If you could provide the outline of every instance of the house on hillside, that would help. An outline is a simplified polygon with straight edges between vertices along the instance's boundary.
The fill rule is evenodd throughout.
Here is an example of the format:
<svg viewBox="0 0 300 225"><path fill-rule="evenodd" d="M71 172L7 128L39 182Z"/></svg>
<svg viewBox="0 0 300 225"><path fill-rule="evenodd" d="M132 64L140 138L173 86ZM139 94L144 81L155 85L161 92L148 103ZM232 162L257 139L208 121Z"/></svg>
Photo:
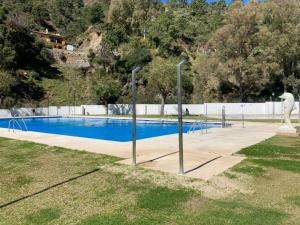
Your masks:
<svg viewBox="0 0 300 225"><path fill-rule="evenodd" d="M46 41L45 42L53 48L55 48L64 49L66 46L66 42L65 37L59 34L52 34L48 32L48 30L45 31L47 32L36 31L32 31L32 33L37 35L38 36L42 39Z"/></svg>

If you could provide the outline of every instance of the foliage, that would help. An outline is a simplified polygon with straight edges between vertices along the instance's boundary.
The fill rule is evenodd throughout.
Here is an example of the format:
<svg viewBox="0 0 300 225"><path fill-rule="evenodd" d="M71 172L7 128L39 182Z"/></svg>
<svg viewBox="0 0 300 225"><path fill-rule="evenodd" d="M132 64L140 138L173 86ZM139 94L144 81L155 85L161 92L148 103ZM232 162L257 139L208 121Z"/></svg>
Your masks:
<svg viewBox="0 0 300 225"><path fill-rule="evenodd" d="M98 96L99 102L108 106L109 103L113 103L117 100L121 93L121 85L119 81L114 79L113 78L109 76L104 76L106 77L101 77L101 78L95 87L97 96Z"/></svg>
<svg viewBox="0 0 300 225"><path fill-rule="evenodd" d="M5 98L10 95L11 87L12 87L14 83L14 79L12 75L5 71L0 70L0 105L7 105L4 102Z"/></svg>
<svg viewBox="0 0 300 225"><path fill-rule="evenodd" d="M177 58L165 59L160 57L156 57L150 64L145 72L148 83L149 93L153 92L158 95L161 100L161 115L165 114L164 113L164 106L167 99L168 98L174 95L176 95L175 91L177 86L177 76L176 65L178 62ZM184 73L182 80L182 87L185 92L189 93L192 89L192 85L190 81L190 77Z"/></svg>
<svg viewBox="0 0 300 225"><path fill-rule="evenodd" d="M171 96L174 92L176 87L176 61L173 59L169 60L171 59L158 58L158 57L153 60L149 66L149 69L147 73L148 88L153 91L158 94L161 99L161 115L165 114L164 113L164 105L167 98Z"/></svg>
<svg viewBox="0 0 300 225"><path fill-rule="evenodd" d="M155 96L162 96L160 88L152 88L154 77L161 79L161 83L165 83L159 72L167 70L164 66L158 65L160 60L173 61L173 66L183 58L187 59L190 67L189 78L185 80L185 101L195 103L210 101L240 101L247 102L267 100L273 91L277 95L286 90L298 95L300 89L300 16L299 0L250 1L246 6L240 0L227 7L224 0L212 3L201 0L194 0L190 3L185 0L173 0L163 5L160 0L55 0L51 1L41 0L20 1L14 0L2 0L0 6L0 69L13 76L13 83L6 97L11 98L16 102L22 102L25 98L27 102L40 100L51 94L49 90L44 90L39 85L40 80L47 78L57 79L60 72L51 67L53 62L50 51L36 38L30 34L32 30L47 30L67 36L67 43L81 44L91 32L97 32L102 42L94 49L89 50L91 68L81 72L81 77L87 75L96 76L100 69L105 76L110 76L121 85L121 98L127 104L130 98L129 89L130 84L129 75L133 67L138 66L145 67L144 74L148 71L151 73L139 80L140 101L156 102ZM175 82L171 81L166 96L164 100L175 101ZM30 93L21 93L17 90L17 96L12 90L19 89ZM177 72L167 65L170 75ZM91 93L87 102L95 101ZM161 70L154 69L155 65Z"/></svg>
<svg viewBox="0 0 300 225"><path fill-rule="evenodd" d="M45 75L43 71L44 69L49 67L52 62L52 57L48 50L43 43L38 40L32 35L24 22L24 18L22 16L14 15L10 15L7 10L2 8L1 12L0 37L0 60L1 78L3 82L2 86L6 86L6 88L2 87L1 100L0 104L4 106L5 98L13 98L14 102L18 100L30 100L32 99L37 100L43 98L43 92L37 84L36 81ZM5 92L5 97L2 93Z"/></svg>

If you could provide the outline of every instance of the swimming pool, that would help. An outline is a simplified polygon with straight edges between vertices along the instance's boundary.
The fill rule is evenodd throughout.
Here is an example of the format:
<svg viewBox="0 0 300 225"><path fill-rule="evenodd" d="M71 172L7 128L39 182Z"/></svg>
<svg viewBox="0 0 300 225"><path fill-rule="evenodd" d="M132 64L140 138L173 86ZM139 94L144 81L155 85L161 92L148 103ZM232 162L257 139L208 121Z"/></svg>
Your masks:
<svg viewBox="0 0 300 225"><path fill-rule="evenodd" d="M92 118L81 118L60 117L56 118L28 118L24 119L29 131L39 132L71 136L104 140L123 142L127 142L132 140L132 123L130 119ZM178 132L178 126L176 122L157 121L145 120L137 120L137 140L179 133ZM8 128L9 119L0 119L0 128ZM183 123L183 132L187 134L193 123ZM220 124L214 123L208 123L206 128L220 127ZM196 130L200 130L199 126Z"/></svg>

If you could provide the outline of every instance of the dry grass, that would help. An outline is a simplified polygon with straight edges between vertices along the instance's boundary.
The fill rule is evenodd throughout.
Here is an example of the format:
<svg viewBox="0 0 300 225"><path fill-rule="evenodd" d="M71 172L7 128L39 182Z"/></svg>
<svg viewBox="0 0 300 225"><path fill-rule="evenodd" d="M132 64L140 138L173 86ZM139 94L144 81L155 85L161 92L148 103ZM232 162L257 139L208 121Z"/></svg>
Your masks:
<svg viewBox="0 0 300 225"><path fill-rule="evenodd" d="M210 182L187 178L139 168L116 164L118 158L63 149L25 142L4 139L0 139L0 205L11 201L22 196L28 195L55 184L98 168L98 171L68 182L16 203L0 209L0 225L15 224L45 224L116 225L147 225L172 224L189 225L193 224L234 225L238 224L257 225L296 224L299 219L298 195L300 191L299 173L265 167L265 176L257 176L231 171L226 172L235 175L230 178L223 176L217 177ZM285 146L295 146L290 140L275 140L273 144L280 146L280 141ZM207 198L211 193L215 193L214 200ZM248 190L244 189L246 185Z"/></svg>

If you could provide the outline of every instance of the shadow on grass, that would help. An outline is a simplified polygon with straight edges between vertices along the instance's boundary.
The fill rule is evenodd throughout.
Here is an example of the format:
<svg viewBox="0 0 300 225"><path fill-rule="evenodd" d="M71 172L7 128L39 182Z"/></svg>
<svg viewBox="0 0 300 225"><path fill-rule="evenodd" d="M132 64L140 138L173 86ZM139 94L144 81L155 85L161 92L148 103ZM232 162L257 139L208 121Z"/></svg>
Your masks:
<svg viewBox="0 0 300 225"><path fill-rule="evenodd" d="M29 195L21 197L10 202L0 205L0 209L4 208L19 202L29 198L40 194L50 190L59 186L61 186L70 182L86 176L94 173L100 170L101 169L94 169L94 170L87 172L78 176L73 177L69 179L53 185L43 189L39 191Z"/></svg>

